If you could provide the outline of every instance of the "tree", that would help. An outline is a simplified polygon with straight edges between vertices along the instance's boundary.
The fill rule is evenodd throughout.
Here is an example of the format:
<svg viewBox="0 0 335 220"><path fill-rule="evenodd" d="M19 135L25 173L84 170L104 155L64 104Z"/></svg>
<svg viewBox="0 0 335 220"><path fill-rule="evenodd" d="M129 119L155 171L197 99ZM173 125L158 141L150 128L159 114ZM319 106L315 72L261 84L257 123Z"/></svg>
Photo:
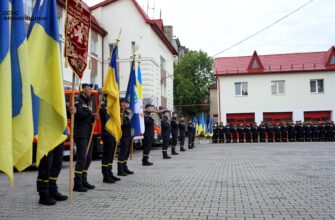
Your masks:
<svg viewBox="0 0 335 220"><path fill-rule="evenodd" d="M201 106L204 102L204 100L208 99L209 93L208 88L214 83L213 68L213 59L206 53L200 50L201 51L191 51L181 59L179 63L175 66L174 73L174 104L177 105L177 109L183 113L183 114L192 116L197 113L201 110ZM184 106L178 107L178 105L186 105Z"/></svg>

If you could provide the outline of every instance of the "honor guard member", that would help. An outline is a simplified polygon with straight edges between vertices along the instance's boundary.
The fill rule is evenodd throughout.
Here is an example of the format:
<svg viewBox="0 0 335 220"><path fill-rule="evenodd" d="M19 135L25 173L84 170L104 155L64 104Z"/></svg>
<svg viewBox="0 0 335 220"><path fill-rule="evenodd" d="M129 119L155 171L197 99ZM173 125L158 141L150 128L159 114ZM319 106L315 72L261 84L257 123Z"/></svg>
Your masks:
<svg viewBox="0 0 335 220"><path fill-rule="evenodd" d="M319 127L319 138L321 142L322 140L322 142L326 141L326 136L327 136L325 124L326 123L322 122Z"/></svg>
<svg viewBox="0 0 335 220"><path fill-rule="evenodd" d="M240 143L244 143L245 141L243 123L240 123L237 129L238 136L239 142Z"/></svg>
<svg viewBox="0 0 335 220"><path fill-rule="evenodd" d="M260 138L260 142L266 142L266 128L263 122L262 121L258 129L259 131Z"/></svg>
<svg viewBox="0 0 335 220"><path fill-rule="evenodd" d="M181 115L180 117L179 126L179 130L180 146L180 151L186 151L184 147L185 140L186 134L186 129L185 120L184 116Z"/></svg>
<svg viewBox="0 0 335 220"><path fill-rule="evenodd" d="M298 123L297 121L295 128L297 133L296 137L297 141L302 142L305 140L305 134L303 126L300 120Z"/></svg>
<svg viewBox="0 0 335 220"><path fill-rule="evenodd" d="M276 123L274 129L275 139L274 137L275 141L276 142L281 142L281 127L279 123Z"/></svg>
<svg viewBox="0 0 335 220"><path fill-rule="evenodd" d="M305 122L303 126L305 137L305 141L310 142L312 138L312 130L309 122Z"/></svg>
<svg viewBox="0 0 335 220"><path fill-rule="evenodd" d="M230 127L231 132L233 140L233 143L237 143L237 129L235 124L232 124Z"/></svg>
<svg viewBox="0 0 335 220"><path fill-rule="evenodd" d="M101 105L100 109L101 129L101 137L103 141L103 149L102 162L101 167L102 165L103 182L106 183L115 183L115 181L119 181L121 179L119 178L114 176L112 172L112 167L116 145L116 142L114 136L109 133L106 129L105 126L108 120L109 120L109 116L107 112L107 101L106 96L105 94L104 99L104 100Z"/></svg>
<svg viewBox="0 0 335 220"><path fill-rule="evenodd" d="M188 149L193 149L194 145L195 135L196 130L194 122L191 120L190 120L187 128L188 134Z"/></svg>
<svg viewBox="0 0 335 220"><path fill-rule="evenodd" d="M213 130L212 143L218 143L218 125L219 124L215 123L212 128Z"/></svg>
<svg viewBox="0 0 335 220"><path fill-rule="evenodd" d="M285 122L282 122L281 125L281 134L282 140L283 142L287 142L288 140L288 131L287 126Z"/></svg>
<svg viewBox="0 0 335 220"><path fill-rule="evenodd" d="M143 143L143 152L142 165L145 166L150 166L154 164L150 162L149 161L149 156L152 146L154 138L154 133L155 135L154 128L154 120L152 117L153 111L153 106L150 104L146 104L145 108L146 110L144 115L145 129Z"/></svg>
<svg viewBox="0 0 335 220"><path fill-rule="evenodd" d="M289 122L288 129L289 141L291 142L295 142L296 140L296 133L295 126L293 122L291 122L290 124Z"/></svg>
<svg viewBox="0 0 335 220"><path fill-rule="evenodd" d="M259 138L258 127L256 122L252 127L251 129L252 133L252 138L254 143L257 143Z"/></svg>
<svg viewBox="0 0 335 220"><path fill-rule="evenodd" d="M65 201L68 197L59 193L57 184L57 180L60 173L62 166L64 142L54 149L41 159L38 169L37 186L37 190L39 194L40 198L39 203L45 205L55 205L57 201ZM69 107L67 113L67 118L71 117L70 113L75 114L76 112L76 107Z"/></svg>
<svg viewBox="0 0 335 220"><path fill-rule="evenodd" d="M274 129L271 123L268 123L266 126L266 133L268 138L268 142L273 142L274 140Z"/></svg>
<svg viewBox="0 0 335 220"><path fill-rule="evenodd" d="M316 122L315 121L311 127L312 131L312 139L315 143L315 141L319 141L319 134L318 123Z"/></svg>
<svg viewBox="0 0 335 220"><path fill-rule="evenodd" d="M132 130L130 120L130 114L128 110L129 105L124 98L120 98L121 116L121 125L122 135L120 143L120 149L118 157L118 171L117 175L120 176L126 176L129 174L133 174L133 172L128 169L127 162L129 156L132 136L131 131Z"/></svg>
<svg viewBox="0 0 335 220"><path fill-rule="evenodd" d="M88 144L92 129L92 125L93 121L99 119L99 115L93 112L93 105L91 101L92 84L82 84L82 90L79 96L75 100L75 106L77 111L75 115L74 132L74 139L76 143L77 149L77 159L75 167L75 171L74 186L73 190L79 192L85 192L89 189L93 189L96 187L90 184L87 180L87 174L92 158L92 152L93 148L91 146L87 146Z"/></svg>
<svg viewBox="0 0 335 220"><path fill-rule="evenodd" d="M247 143L251 143L252 137L251 132L251 128L249 123L247 123L243 130L244 134L245 134L246 140Z"/></svg>
<svg viewBox="0 0 335 220"><path fill-rule="evenodd" d="M218 128L218 137L219 143L224 143L225 141L225 136L224 138L225 131L224 127L222 122L221 122Z"/></svg>
<svg viewBox="0 0 335 220"><path fill-rule="evenodd" d="M227 124L225 127L225 133L226 143L231 143L232 139L231 141L232 132L231 134L231 129L230 125Z"/></svg>
<svg viewBox="0 0 335 220"><path fill-rule="evenodd" d="M328 135L329 141L333 142L334 141L335 127L334 123L332 120L330 123L330 129Z"/></svg>
<svg viewBox="0 0 335 220"><path fill-rule="evenodd" d="M163 113L163 117L161 126L162 128L163 145L162 149L163 159L171 159L171 158L168 154L168 149L170 140L171 130L171 125L169 119L169 114L170 114L168 110L164 110Z"/></svg>
<svg viewBox="0 0 335 220"><path fill-rule="evenodd" d="M177 113L173 112L172 114L171 123L171 129L172 139L172 143L171 154L174 155L178 155L177 151L176 153L176 148L178 137L178 129L179 125L178 127L177 117Z"/></svg>

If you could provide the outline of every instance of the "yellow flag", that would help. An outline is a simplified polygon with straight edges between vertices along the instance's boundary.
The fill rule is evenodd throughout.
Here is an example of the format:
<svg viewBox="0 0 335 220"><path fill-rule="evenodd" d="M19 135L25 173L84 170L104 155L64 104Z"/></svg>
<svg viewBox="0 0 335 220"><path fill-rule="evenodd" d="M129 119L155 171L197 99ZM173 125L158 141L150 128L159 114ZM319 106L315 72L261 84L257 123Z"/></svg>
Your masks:
<svg viewBox="0 0 335 220"><path fill-rule="evenodd" d="M120 110L119 95L118 80L117 57L118 46L115 46L113 50L112 56L108 70L103 89L103 93L107 94L107 114L109 115L109 119L106 124L105 127L108 132L112 135L113 135L117 142L119 141L122 135L121 125Z"/></svg>

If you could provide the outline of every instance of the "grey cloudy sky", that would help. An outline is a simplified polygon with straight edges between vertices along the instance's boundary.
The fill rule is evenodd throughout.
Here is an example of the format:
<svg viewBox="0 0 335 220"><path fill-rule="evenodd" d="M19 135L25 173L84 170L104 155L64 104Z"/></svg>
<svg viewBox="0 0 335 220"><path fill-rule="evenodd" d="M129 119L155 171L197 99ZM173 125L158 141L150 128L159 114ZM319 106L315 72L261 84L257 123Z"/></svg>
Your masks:
<svg viewBox="0 0 335 220"><path fill-rule="evenodd" d="M174 35L180 38L181 43L193 50L197 50L201 49L205 51L211 56L243 39L274 22L300 6L308 2L310 0L194 0L155 0L155 13L149 11L150 17L159 18L160 10L162 8L162 16L165 25L174 25ZM253 50L257 50L258 54L322 51L327 50L335 43L335 0L315 0L305 7L269 29L236 47L218 56L226 56L252 55ZM148 0L138 0L139 4L146 9ZM85 0L89 5L93 5L102 1L100 0ZM149 0L152 7L154 0Z"/></svg>

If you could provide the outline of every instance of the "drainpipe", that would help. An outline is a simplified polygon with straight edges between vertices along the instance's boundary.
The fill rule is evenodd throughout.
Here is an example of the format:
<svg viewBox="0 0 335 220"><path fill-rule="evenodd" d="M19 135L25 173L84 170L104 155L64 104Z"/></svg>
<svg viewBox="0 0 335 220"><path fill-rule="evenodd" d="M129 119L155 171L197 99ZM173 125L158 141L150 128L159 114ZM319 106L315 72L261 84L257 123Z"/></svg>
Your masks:
<svg viewBox="0 0 335 220"><path fill-rule="evenodd" d="M101 87L105 86L104 85L104 38L106 37L102 36L102 86Z"/></svg>

